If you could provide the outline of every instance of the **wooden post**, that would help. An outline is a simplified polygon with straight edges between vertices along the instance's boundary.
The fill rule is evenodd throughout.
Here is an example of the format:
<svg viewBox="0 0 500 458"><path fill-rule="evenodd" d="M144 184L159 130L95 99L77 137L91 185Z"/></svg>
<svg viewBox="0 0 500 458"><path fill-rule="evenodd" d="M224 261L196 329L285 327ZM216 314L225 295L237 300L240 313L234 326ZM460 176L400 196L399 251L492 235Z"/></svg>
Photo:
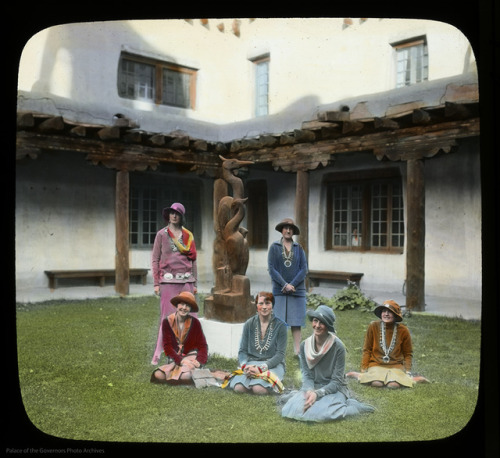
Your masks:
<svg viewBox="0 0 500 458"><path fill-rule="evenodd" d="M309 210L308 206L309 196L309 173L306 171L298 170L296 173L296 186L295 209L295 218L297 226L300 228L300 234L296 239L302 246L306 255L306 259L308 262L308 220Z"/></svg>
<svg viewBox="0 0 500 458"><path fill-rule="evenodd" d="M411 159L407 161L407 255L406 259L407 267L406 292L406 305L409 310L420 311L425 311L425 202L424 163L422 159Z"/></svg>
<svg viewBox="0 0 500 458"><path fill-rule="evenodd" d="M115 282L115 291L121 295L129 295L129 171L119 170L116 176L115 216L116 240L115 271L116 271Z"/></svg>

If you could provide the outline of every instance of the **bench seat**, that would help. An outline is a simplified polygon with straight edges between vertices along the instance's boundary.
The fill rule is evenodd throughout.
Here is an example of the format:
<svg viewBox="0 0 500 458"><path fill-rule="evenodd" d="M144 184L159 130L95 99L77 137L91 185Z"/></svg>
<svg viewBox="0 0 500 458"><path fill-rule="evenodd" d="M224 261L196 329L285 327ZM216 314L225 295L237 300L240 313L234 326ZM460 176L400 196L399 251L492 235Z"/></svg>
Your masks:
<svg viewBox="0 0 500 458"><path fill-rule="evenodd" d="M359 285L361 278L364 274L362 273L349 272L337 271L319 271L313 270L308 272L310 287L319 285L320 280L325 280L339 282L343 282L347 283L349 281L356 283L359 287Z"/></svg>
<svg viewBox="0 0 500 458"><path fill-rule="evenodd" d="M116 272L115 269L89 269L85 270L46 270L45 273L49 280L49 289L57 289L57 280L61 278L97 278L101 287L105 285L105 279L111 277L115 277ZM129 277L139 277L143 285L145 285L149 269L143 268L136 268L132 269L129 269Z"/></svg>

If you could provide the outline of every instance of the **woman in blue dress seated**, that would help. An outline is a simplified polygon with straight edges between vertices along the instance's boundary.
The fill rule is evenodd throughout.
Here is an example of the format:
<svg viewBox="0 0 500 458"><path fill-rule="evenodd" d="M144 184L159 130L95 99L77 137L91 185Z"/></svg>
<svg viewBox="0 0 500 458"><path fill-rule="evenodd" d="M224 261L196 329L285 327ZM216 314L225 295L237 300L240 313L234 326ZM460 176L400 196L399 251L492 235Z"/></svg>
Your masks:
<svg viewBox="0 0 500 458"><path fill-rule="evenodd" d="M312 322L313 334L301 343L299 356L302 376L302 388L298 391L293 391L281 397L279 401L282 416L300 421L323 422L341 419L351 415L374 411L373 407L362 403L351 397L344 377L346 349L341 340L336 336L334 327L335 315L330 307L321 304L315 311L308 311L307 315Z"/></svg>
<svg viewBox="0 0 500 458"><path fill-rule="evenodd" d="M282 381L285 374L285 355L287 343L287 328L285 323L273 314L274 297L272 293L266 292L260 292L256 297L257 314L247 320L244 325L238 356L240 367L227 377L223 383L222 388L228 387L239 393L265 394L276 393L281 393L283 389Z"/></svg>

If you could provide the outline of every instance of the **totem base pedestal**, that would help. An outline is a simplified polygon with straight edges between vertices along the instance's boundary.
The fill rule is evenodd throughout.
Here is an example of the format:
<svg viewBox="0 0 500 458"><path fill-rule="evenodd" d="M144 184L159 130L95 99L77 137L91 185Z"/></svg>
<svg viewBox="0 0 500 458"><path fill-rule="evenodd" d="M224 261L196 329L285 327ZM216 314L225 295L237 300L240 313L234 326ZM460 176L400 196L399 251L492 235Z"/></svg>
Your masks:
<svg viewBox="0 0 500 458"><path fill-rule="evenodd" d="M249 318L256 313L256 310L254 302L250 295L250 282L248 277L241 275L235 275L232 280L232 287L230 291L214 291L212 295L206 298L204 302L204 317L209 320L219 321L225 323L243 323Z"/></svg>
<svg viewBox="0 0 500 458"><path fill-rule="evenodd" d="M222 322L209 320L205 318L199 318L207 341L209 354L212 355L216 354L223 357L237 359L241 337L243 330L244 323L224 323Z"/></svg>

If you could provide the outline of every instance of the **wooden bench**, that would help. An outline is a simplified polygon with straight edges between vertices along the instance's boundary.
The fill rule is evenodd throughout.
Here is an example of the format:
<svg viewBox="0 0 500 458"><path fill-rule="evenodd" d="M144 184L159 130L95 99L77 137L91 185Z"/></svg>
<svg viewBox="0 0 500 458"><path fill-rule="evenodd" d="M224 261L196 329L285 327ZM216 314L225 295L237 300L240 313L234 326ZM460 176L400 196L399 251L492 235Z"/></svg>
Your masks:
<svg viewBox="0 0 500 458"><path fill-rule="evenodd" d="M359 285L361 278L364 274L360 273L337 271L317 271L313 270L308 272L310 287L317 286L319 285L320 280L325 280L337 282L343 282L347 283L349 281L356 283L359 287Z"/></svg>
<svg viewBox="0 0 500 458"><path fill-rule="evenodd" d="M44 271L49 280L49 288L53 289L57 288L57 280L63 278L97 278L101 287L105 285L106 278L115 277L115 269L96 269L94 270L56 270ZM147 274L149 269L141 268L129 269L129 277L139 277L143 285L146 285Z"/></svg>

